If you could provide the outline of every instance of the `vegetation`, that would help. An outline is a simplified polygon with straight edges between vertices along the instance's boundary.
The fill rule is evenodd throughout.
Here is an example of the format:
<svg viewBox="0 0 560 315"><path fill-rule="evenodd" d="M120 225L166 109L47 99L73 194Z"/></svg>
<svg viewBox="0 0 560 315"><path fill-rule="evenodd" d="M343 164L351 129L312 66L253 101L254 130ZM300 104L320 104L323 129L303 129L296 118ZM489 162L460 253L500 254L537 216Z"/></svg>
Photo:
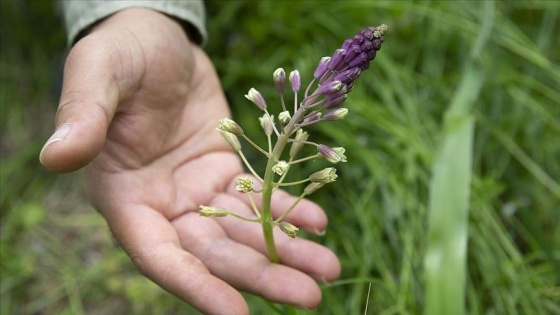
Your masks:
<svg viewBox="0 0 560 315"><path fill-rule="evenodd" d="M558 40L560 3L556 1L423 1L299 1L295 2L207 1L210 40L205 48L216 64L236 120L248 133L258 134L257 110L243 97L253 85L265 96L273 96L272 73L276 68L298 69L307 83L318 60L340 46L341 41L367 25L388 24L387 40L369 70L361 76L348 100L349 114L345 121L313 127L327 142L347 148L348 163L338 166L338 180L311 197L326 209L331 223L325 236L301 235L319 241L337 252L344 270L339 281L323 285L323 303L316 309L303 314L364 314L367 301L367 314L445 314L458 309L470 314L560 314L560 100ZM0 314L197 314L194 310L141 276L113 241L103 219L89 206L81 189L81 173L53 175L39 165L38 153L52 130L65 51L64 31L52 1L1 1L1 139ZM247 295L253 314L270 314L270 306L259 298ZM263 167L253 154L251 164Z"/></svg>

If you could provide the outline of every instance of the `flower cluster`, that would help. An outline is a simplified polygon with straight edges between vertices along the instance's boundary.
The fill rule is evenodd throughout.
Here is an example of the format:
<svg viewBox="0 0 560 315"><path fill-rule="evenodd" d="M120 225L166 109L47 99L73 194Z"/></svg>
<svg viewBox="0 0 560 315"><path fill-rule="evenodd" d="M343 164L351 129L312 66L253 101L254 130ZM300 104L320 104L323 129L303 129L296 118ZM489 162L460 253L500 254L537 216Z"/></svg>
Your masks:
<svg viewBox="0 0 560 315"><path fill-rule="evenodd" d="M309 133L303 129L316 123L334 121L344 119L350 110L341 106L346 102L348 93L353 89L355 81L363 71L369 68L371 62L376 56L382 45L387 25L365 28L352 38L345 40L340 48L335 50L333 54L320 60L313 74L313 78L303 93L301 102L298 97L301 87L301 76L297 70L291 71L288 76L282 67L274 71L272 78L282 109L276 114L277 122L269 112L269 107L263 95L253 87L244 96L264 112L259 122L268 140L268 148L264 149L251 140L236 122L228 118L220 119L218 129L225 139L238 154L263 189L255 190L253 180L247 177L239 177L236 182L236 190L247 195L252 205L256 218L245 218L226 209L204 206L200 206L200 215L211 217L233 216L249 221L258 222L262 224L269 255L272 261L279 261L275 249L271 228L276 226L291 238L295 237L298 231L297 227L284 220L302 198L313 193L326 184L335 181L338 176L334 167L328 167L313 173L306 178L298 181L287 183L284 180L292 165L314 159L323 159L333 164L347 161L344 147L331 147L309 141ZM300 184L308 183L296 202L281 215L274 219L270 212L270 202L273 192L280 187ZM251 166L243 154L239 137L241 137L269 159L262 178ZM284 96L288 80L293 97L293 108L287 108ZM315 146L316 153L302 158L296 158L305 145ZM263 203L260 210L256 206L251 195L256 193L262 194ZM290 144L288 157L283 157L284 149ZM276 142L272 143L273 134Z"/></svg>

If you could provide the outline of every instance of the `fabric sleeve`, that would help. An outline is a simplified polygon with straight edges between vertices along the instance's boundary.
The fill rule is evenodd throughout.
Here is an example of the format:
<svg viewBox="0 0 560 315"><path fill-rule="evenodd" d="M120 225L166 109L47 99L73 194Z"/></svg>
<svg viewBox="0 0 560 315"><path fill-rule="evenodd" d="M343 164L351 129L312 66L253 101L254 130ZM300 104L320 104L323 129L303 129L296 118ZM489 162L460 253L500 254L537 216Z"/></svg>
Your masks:
<svg viewBox="0 0 560 315"><path fill-rule="evenodd" d="M68 44L71 45L77 40L80 33L100 20L118 11L132 7L143 7L153 9L180 20L188 33L192 40L200 44L204 44L207 39L207 34L205 26L205 10L202 0L178 0L146 1L128 0L124 1L106 0L62 0L64 18L66 27Z"/></svg>

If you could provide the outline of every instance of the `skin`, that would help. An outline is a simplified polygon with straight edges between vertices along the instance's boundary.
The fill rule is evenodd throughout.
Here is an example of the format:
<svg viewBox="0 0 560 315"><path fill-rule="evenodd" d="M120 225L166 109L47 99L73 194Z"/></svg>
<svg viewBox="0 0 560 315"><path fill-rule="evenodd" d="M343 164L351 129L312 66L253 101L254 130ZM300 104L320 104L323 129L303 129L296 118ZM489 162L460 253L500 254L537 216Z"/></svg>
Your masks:
<svg viewBox="0 0 560 315"><path fill-rule="evenodd" d="M218 120L231 114L212 63L201 49L191 42L179 24L165 15L146 9L134 8L121 11L104 20L72 48L66 60L62 93L55 123L58 131L47 142L40 155L41 162L54 172L69 172L86 167L86 189L93 205L105 218L114 236L142 273L166 290L181 298L206 314L249 314L248 306L238 290L260 295L267 299L304 308L315 308L321 300L321 292L316 281L332 281L340 275L340 263L332 251L318 244L300 238L290 239L275 228L277 247L283 264L272 264L267 258L260 225L229 217L212 219L198 216L198 205L220 206L248 217L253 216L246 196L234 190L237 176L245 176L240 161L216 130ZM325 230L328 221L322 209L311 201L303 200L286 220L304 229L317 233ZM277 217L294 202L295 197L279 190L273 197L272 212Z"/></svg>

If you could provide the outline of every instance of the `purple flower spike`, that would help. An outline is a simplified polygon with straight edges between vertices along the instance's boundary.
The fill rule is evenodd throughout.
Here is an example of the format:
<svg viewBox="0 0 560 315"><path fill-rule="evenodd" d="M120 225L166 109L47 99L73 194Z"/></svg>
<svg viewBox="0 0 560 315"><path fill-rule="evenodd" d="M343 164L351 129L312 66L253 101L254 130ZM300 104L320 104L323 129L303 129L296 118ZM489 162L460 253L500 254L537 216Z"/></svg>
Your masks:
<svg viewBox="0 0 560 315"><path fill-rule="evenodd" d="M352 38L344 41L340 49L335 50L328 64L320 62L315 73L315 78L319 79L322 86L332 81L339 80L343 83L350 85L358 76L360 71L368 69L370 65L369 62L374 59L384 40L384 36L387 30L387 26L383 24L376 27L370 27L363 29L356 35ZM356 69L357 73L351 77L347 75L351 72L346 73L344 72ZM327 70L323 68L326 65Z"/></svg>

